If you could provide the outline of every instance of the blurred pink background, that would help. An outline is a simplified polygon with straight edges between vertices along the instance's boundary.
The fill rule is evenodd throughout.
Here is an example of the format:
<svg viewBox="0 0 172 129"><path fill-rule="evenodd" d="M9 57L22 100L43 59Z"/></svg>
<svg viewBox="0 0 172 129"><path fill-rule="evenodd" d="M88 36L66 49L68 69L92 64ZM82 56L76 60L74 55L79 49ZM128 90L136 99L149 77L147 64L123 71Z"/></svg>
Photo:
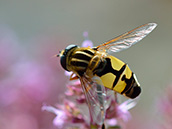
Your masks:
<svg viewBox="0 0 172 129"><path fill-rule="evenodd" d="M37 41L37 45L32 46L28 46L20 44L18 38L14 32L8 28L4 26L3 28L0 28L1 32L0 33L0 60L1 58L0 65L0 103L0 129L28 129L53 128L52 121L53 115L49 113L43 112L42 113L41 108L44 103L53 104L57 103L60 96L59 94L63 92L65 83L64 72L59 65L59 59L51 57L58 52L54 48L56 47L53 38L49 39L45 37L40 37L34 41L32 39L32 43ZM38 43L42 43L45 42L51 42L51 44L43 45L38 45ZM28 50L32 50L32 53L29 54Z"/></svg>

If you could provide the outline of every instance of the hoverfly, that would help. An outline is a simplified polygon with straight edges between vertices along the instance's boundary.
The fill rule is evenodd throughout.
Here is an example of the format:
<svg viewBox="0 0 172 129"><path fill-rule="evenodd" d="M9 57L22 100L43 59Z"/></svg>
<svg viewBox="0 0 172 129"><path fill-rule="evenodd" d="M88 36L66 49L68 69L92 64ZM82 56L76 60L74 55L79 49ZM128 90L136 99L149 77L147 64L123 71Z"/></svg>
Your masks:
<svg viewBox="0 0 172 129"><path fill-rule="evenodd" d="M72 71L76 76L70 78L71 80L75 78L80 78L81 85L87 101L91 118L93 122L99 125L103 124L105 116L106 107L105 103L106 93L105 87L132 99L137 97L140 94L141 90L140 86L134 73L130 69L128 65L110 54L112 52L119 52L130 47L141 40L151 32L157 25L156 23L149 23L138 27L130 31L108 41L96 47L90 48L92 47L80 47L76 45L70 45L60 52L59 57L60 55L61 65L64 69L68 71Z"/></svg>

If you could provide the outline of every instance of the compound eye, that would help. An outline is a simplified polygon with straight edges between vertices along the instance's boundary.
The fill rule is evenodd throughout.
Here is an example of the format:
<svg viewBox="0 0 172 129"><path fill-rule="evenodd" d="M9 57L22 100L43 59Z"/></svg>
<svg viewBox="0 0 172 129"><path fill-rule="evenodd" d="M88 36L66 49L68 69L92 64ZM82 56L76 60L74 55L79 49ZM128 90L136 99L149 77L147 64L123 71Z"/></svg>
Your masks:
<svg viewBox="0 0 172 129"><path fill-rule="evenodd" d="M77 47L79 46L75 45L72 44L68 46L65 48L65 51L66 53L72 49Z"/></svg>
<svg viewBox="0 0 172 129"><path fill-rule="evenodd" d="M64 69L68 71L66 67L66 55L62 55L60 60L61 64L61 65Z"/></svg>
<svg viewBox="0 0 172 129"><path fill-rule="evenodd" d="M70 54L74 49L75 48L79 47L76 45L70 45L66 47L65 50L62 51L60 55L62 56L60 56L61 60L60 58L61 65L65 70L69 71L67 68L67 64L68 60L67 62L67 56L71 55Z"/></svg>

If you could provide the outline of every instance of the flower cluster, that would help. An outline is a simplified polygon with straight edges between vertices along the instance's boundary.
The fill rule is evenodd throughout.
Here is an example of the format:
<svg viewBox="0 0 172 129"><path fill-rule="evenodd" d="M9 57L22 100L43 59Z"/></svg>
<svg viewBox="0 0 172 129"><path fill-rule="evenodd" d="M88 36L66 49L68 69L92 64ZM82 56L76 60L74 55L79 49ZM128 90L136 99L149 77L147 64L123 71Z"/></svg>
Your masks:
<svg viewBox="0 0 172 129"><path fill-rule="evenodd" d="M45 110L54 113L56 116L53 121L53 124L62 129L66 128L71 129L69 128L81 129L79 128L86 129L94 128L92 129L103 128L98 125L94 125L90 124L90 119L88 113L85 111L87 106L86 99L82 89L81 86L79 79L71 81L69 81L66 85L67 88L65 92L65 96L61 104L58 104L55 108L51 106L44 105L41 110ZM136 104L135 100L128 100L120 104L117 100L117 96L113 91L106 89L107 94L106 98L108 102L107 103L105 119L104 123L105 127L111 128L119 128L124 125L122 125L119 121L126 122L131 118L130 112L128 110L134 107ZM88 46L92 47L93 45L92 41L88 39L88 33L84 31L84 35L85 39L82 45L83 47L87 47ZM69 76L73 73L71 72L64 71L66 76Z"/></svg>
<svg viewBox="0 0 172 129"><path fill-rule="evenodd" d="M42 110L46 110L55 114L56 114L56 116L54 120L53 121L54 125L55 125L59 128L65 128L65 126L68 126L74 124L82 124L80 125L81 127L84 122L85 124L85 120L83 115L80 110L76 107L75 103L72 102L68 100L64 100L64 104L62 105L57 105L57 109L53 107L44 105L42 108Z"/></svg>

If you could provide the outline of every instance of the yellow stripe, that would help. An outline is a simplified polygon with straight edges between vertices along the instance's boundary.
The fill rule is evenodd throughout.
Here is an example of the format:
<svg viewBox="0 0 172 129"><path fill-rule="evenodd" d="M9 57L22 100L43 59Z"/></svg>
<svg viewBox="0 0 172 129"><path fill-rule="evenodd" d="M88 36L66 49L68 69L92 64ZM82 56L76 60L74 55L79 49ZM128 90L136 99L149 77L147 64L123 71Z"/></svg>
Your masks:
<svg viewBox="0 0 172 129"><path fill-rule="evenodd" d="M71 61L82 62L87 63L88 65L89 61L76 58L72 58Z"/></svg>
<svg viewBox="0 0 172 129"><path fill-rule="evenodd" d="M86 49L89 51L93 54L95 53L95 50L91 49Z"/></svg>
<svg viewBox="0 0 172 129"><path fill-rule="evenodd" d="M126 70L125 68L124 74L125 74L127 79L130 79L132 75L132 72L128 65L126 65Z"/></svg>
<svg viewBox="0 0 172 129"><path fill-rule="evenodd" d="M87 56L91 58L92 58L92 55L89 54L85 52L81 51L76 51L75 54L82 54Z"/></svg>
<svg viewBox="0 0 172 129"><path fill-rule="evenodd" d="M120 93L125 89L126 85L125 81L122 81L121 79L124 74L124 72L120 77L116 85L113 89L115 91L119 93Z"/></svg>

